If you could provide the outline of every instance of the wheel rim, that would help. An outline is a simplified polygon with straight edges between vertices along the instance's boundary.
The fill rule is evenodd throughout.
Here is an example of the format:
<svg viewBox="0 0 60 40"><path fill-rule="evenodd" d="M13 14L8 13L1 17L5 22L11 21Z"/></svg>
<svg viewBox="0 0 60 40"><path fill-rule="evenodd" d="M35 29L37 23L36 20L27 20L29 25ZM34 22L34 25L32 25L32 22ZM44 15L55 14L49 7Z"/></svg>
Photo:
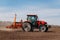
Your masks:
<svg viewBox="0 0 60 40"><path fill-rule="evenodd" d="M45 32L46 28L47 27L43 26L41 28L41 32Z"/></svg>
<svg viewBox="0 0 60 40"><path fill-rule="evenodd" d="M24 22L23 27L26 32L30 31L31 27L29 23L25 23Z"/></svg>

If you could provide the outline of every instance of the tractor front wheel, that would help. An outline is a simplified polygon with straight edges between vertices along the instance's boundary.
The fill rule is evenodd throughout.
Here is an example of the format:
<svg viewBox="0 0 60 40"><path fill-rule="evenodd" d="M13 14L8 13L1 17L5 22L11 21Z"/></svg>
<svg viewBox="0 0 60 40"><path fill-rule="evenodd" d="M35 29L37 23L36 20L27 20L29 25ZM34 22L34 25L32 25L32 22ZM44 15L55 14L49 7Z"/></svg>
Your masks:
<svg viewBox="0 0 60 40"><path fill-rule="evenodd" d="M47 32L48 31L48 27L44 26L40 26L39 29L39 31L43 32Z"/></svg>

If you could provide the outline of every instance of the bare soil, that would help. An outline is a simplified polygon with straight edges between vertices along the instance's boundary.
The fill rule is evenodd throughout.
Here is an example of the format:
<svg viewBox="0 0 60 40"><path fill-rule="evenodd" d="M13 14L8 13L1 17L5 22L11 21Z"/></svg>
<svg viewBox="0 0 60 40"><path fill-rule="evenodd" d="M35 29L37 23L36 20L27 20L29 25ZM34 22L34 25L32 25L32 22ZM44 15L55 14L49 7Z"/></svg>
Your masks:
<svg viewBox="0 0 60 40"><path fill-rule="evenodd" d="M48 32L40 32L35 30L34 32L23 32L22 30L16 31L3 31L6 30L2 27L0 29L1 29L0 32L0 40L60 40L60 27L53 27L48 30ZM8 30L8 29L7 28L7 30ZM3 30L3 29L4 29L4 30Z"/></svg>

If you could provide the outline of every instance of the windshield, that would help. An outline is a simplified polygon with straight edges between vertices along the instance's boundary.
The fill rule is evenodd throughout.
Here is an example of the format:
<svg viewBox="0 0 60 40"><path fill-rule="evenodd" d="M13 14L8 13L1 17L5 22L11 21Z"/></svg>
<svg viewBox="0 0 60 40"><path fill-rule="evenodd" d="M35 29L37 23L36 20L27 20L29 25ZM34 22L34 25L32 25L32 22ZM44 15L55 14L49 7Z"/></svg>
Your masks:
<svg viewBox="0 0 60 40"><path fill-rule="evenodd" d="M35 22L37 19L35 16L28 16L28 21Z"/></svg>

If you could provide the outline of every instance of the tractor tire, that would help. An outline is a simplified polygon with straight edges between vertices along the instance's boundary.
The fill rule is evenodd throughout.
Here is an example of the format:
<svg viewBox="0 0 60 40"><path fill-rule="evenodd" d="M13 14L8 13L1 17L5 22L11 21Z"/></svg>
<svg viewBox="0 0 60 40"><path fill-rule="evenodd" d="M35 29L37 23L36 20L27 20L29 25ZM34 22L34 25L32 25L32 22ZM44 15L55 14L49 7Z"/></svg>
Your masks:
<svg viewBox="0 0 60 40"><path fill-rule="evenodd" d="M40 26L39 29L39 31L43 32L47 32L48 31L48 27L46 26Z"/></svg>
<svg viewBox="0 0 60 40"><path fill-rule="evenodd" d="M22 27L23 31L28 32L33 31L32 26L30 23L26 22L24 22Z"/></svg>

